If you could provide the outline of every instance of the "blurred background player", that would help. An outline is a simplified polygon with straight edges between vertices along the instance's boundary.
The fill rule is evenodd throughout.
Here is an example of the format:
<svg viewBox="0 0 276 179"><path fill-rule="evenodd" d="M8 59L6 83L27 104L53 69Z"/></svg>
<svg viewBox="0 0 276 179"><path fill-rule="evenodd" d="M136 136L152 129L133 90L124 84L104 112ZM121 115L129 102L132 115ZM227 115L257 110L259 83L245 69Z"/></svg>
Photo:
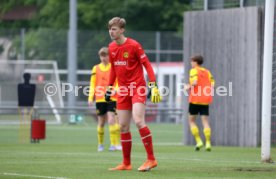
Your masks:
<svg viewBox="0 0 276 179"><path fill-rule="evenodd" d="M104 149L103 140L104 142L104 125L107 120L109 125L110 139L110 151L121 150L120 139L120 128L117 120L115 116L116 110L116 95L112 96L112 102L106 102L104 96L106 89L108 85L111 66L109 62L108 47L103 47L98 52L101 62L101 63L93 67L90 82L90 87L88 101L90 107L93 103L95 96L96 106L96 112L98 119L97 133L98 135L98 151L103 151Z"/></svg>
<svg viewBox="0 0 276 179"><path fill-rule="evenodd" d="M208 117L209 115L209 105L212 101L213 90L215 82L213 77L209 70L201 66L203 63L203 57L200 55L196 55L191 57L191 64L192 68L190 71L190 75L189 80L190 84L185 88L190 90L189 101L189 123L191 132L195 139L196 143L195 150L199 151L204 145L201 139L198 128L195 121L198 114L200 115L204 129L203 130L205 136L206 142L205 147L206 151L211 151L211 130Z"/></svg>
<svg viewBox="0 0 276 179"><path fill-rule="evenodd" d="M149 77L149 86L151 90L151 101L155 103L162 101L158 90L153 69L141 45L136 41L130 38L126 38L124 35L126 20L119 17L115 17L110 20L108 25L110 38L114 41L109 44L109 51L111 66L109 86L113 86L116 78L118 79L119 88L118 93L117 110L121 131L121 140L123 155L123 162L114 168L109 169L112 170L132 170L131 159L132 137L131 138L130 127L132 117L138 129L147 154L147 161L138 168L139 171L148 171L158 165L154 155L153 148L151 131L150 130L145 123L145 111L147 94L146 83L144 77L143 68L144 66ZM110 90L108 90L106 94L106 99L108 102Z"/></svg>

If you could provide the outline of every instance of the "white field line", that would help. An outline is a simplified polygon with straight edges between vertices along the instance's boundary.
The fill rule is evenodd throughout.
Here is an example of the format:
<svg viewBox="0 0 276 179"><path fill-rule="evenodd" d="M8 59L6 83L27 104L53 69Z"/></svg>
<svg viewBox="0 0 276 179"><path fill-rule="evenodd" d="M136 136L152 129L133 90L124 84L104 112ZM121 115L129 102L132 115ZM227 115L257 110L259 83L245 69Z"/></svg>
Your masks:
<svg viewBox="0 0 276 179"><path fill-rule="evenodd" d="M11 176L26 177L39 178L54 179L68 179L70 178L60 177L46 176L36 175L26 174L12 173L0 173L3 175L7 176Z"/></svg>

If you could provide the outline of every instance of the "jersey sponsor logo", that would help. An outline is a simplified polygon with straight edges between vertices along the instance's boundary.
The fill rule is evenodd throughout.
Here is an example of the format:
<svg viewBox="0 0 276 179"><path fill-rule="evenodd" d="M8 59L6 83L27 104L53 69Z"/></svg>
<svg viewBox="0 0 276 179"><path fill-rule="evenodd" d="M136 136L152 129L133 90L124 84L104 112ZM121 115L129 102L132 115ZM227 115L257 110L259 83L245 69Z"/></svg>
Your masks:
<svg viewBox="0 0 276 179"><path fill-rule="evenodd" d="M118 60L114 62L114 65L117 66L126 66L127 64L127 62L125 61L120 61Z"/></svg>
<svg viewBox="0 0 276 179"><path fill-rule="evenodd" d="M116 53L115 52L111 52L112 57L114 58L116 55Z"/></svg>
<svg viewBox="0 0 276 179"><path fill-rule="evenodd" d="M128 58L129 57L129 53L128 52L124 52L123 55L124 58Z"/></svg>
<svg viewBox="0 0 276 179"><path fill-rule="evenodd" d="M146 54L142 54L141 56L140 54L140 59L147 57L146 56Z"/></svg>

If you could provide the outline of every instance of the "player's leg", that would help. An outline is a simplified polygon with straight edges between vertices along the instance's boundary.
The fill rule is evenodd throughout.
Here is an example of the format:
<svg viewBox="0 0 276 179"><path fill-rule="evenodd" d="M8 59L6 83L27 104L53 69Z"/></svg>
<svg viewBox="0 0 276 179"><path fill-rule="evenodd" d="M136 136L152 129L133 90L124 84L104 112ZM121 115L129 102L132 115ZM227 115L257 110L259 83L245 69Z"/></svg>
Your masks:
<svg viewBox="0 0 276 179"><path fill-rule="evenodd" d="M108 118L110 129L109 127L111 136L110 137L110 141L112 141L111 148L110 146L110 151L118 150L122 150L121 144L120 141L120 127L117 113L116 112L116 101L113 101L108 103Z"/></svg>
<svg viewBox="0 0 276 179"><path fill-rule="evenodd" d="M118 140L120 133L118 130L120 129L118 124L115 118L116 106L116 102L113 101L108 103L108 111L107 113L109 126L110 138L110 146L109 151L113 151L121 149L121 145L120 145Z"/></svg>
<svg viewBox="0 0 276 179"><path fill-rule="evenodd" d="M209 119L207 115L202 115L201 117L203 126L204 128L203 132L204 132L206 143L205 147L206 151L211 151L211 128L209 124Z"/></svg>
<svg viewBox="0 0 276 179"><path fill-rule="evenodd" d="M146 151L147 153L147 161L137 169L140 171L148 171L153 168L157 166L157 162L154 155L153 148L152 135L150 130L147 126L145 122L145 104L141 103L134 103L133 105L133 109L132 113L133 119L136 125L139 130L140 135Z"/></svg>
<svg viewBox="0 0 276 179"><path fill-rule="evenodd" d="M116 142L116 135L115 120L115 116L114 112L109 112L111 111L107 112L107 115L109 127L110 141L110 146L109 151L114 151L117 149L115 148Z"/></svg>
<svg viewBox="0 0 276 179"><path fill-rule="evenodd" d="M192 104L190 102L189 107L189 124L191 132L195 139L196 143L195 149L196 151L200 150L201 147L203 147L203 143L200 136L198 127L197 126L195 121L199 111L198 110L198 105Z"/></svg>
<svg viewBox="0 0 276 179"><path fill-rule="evenodd" d="M109 170L130 170L132 169L131 162L131 153L132 143L132 139L130 131L130 126L132 111L131 113L132 107L131 98L128 96L121 96L119 95L117 99L117 112L119 120L121 136L122 151L123 157L123 162L114 168L110 168Z"/></svg>
<svg viewBox="0 0 276 179"><path fill-rule="evenodd" d="M98 151L103 151L104 149L104 144L103 146L104 138L104 126L107 119L106 108L104 103L96 103L96 110L98 121L97 131L98 141Z"/></svg>
<svg viewBox="0 0 276 179"><path fill-rule="evenodd" d="M130 131L131 114L132 116L131 110L119 110L118 108L117 112L119 120L121 133L121 139L123 158L123 162L114 168L110 168L109 170L130 170L132 169L131 162L131 157L132 139Z"/></svg>
<svg viewBox="0 0 276 179"><path fill-rule="evenodd" d="M201 116L202 123L204 128L203 131L205 137L206 143L205 147L206 151L211 151L211 129L209 123L209 105L202 105L200 106L200 110L199 112Z"/></svg>
<svg viewBox="0 0 276 179"><path fill-rule="evenodd" d="M98 151L100 152L104 150L104 144L103 146L104 138L104 126L106 119L107 121L107 116L106 114L104 115L98 115L98 124L97 128L98 142Z"/></svg>
<svg viewBox="0 0 276 179"><path fill-rule="evenodd" d="M118 116L116 111L115 114L115 122L114 127L115 125L116 135L115 144L116 150L122 150L121 142L120 129L119 121Z"/></svg>

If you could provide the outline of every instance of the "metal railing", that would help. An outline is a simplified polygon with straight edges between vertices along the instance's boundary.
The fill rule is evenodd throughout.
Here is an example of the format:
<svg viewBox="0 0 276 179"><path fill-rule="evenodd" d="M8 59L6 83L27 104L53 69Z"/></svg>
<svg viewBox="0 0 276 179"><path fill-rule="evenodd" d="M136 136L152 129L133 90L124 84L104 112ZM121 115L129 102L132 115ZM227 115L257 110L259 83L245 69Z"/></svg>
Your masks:
<svg viewBox="0 0 276 179"><path fill-rule="evenodd" d="M192 0L191 2L191 6L193 10L208 10L217 9L234 8L242 7L255 6L263 6L265 2L265 0Z"/></svg>
<svg viewBox="0 0 276 179"><path fill-rule="evenodd" d="M63 69L67 68L67 53L68 49L67 42L67 36L68 30L64 29L49 29L42 28L38 29L0 29L0 59L18 60L22 60L26 59L30 60L41 59L51 59L57 61L59 68ZM151 62L160 62L183 61L183 42L182 33L166 31L127 31L126 36L134 39L141 43L147 54ZM108 46L111 40L107 31L96 31L78 30L78 42L77 55L78 69L86 69L90 70L93 65L99 63L98 50L104 46Z"/></svg>
<svg viewBox="0 0 276 179"><path fill-rule="evenodd" d="M157 106L151 105L146 108L146 115L145 117L146 121L159 123L161 122L180 123L183 118L184 109L180 108L174 108L158 107L157 109ZM65 116L72 115L80 114L83 115L91 115L96 117L96 111L95 106L89 107L53 107L55 108L47 107L40 107L34 106L33 109L33 114L32 118L40 118L40 116L45 115L67 115ZM0 107L0 111L1 115L19 115L19 107L15 106L6 106L4 107ZM18 124L18 119L14 120L13 121L8 119L9 120L2 119L0 116L0 124ZM61 124L62 122L63 121L55 121L51 123L57 124Z"/></svg>

